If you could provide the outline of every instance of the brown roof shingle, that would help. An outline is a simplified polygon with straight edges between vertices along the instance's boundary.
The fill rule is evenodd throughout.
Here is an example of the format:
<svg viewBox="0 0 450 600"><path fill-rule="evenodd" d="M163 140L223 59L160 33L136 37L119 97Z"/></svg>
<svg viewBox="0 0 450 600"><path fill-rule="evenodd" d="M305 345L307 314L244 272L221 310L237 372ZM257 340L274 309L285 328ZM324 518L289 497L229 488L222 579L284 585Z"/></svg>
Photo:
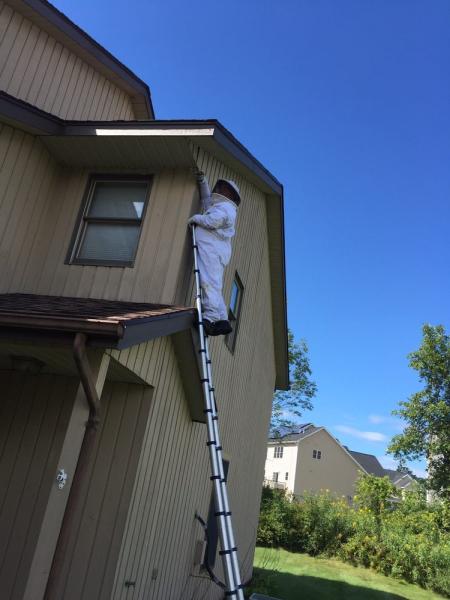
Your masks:
<svg viewBox="0 0 450 600"><path fill-rule="evenodd" d="M122 348L151 339L186 329L192 325L196 309L190 307L156 304L118 301L99 299L12 293L13 294L0 294L0 331L25 330L29 333L50 332L62 333L83 332L93 337L93 345Z"/></svg>

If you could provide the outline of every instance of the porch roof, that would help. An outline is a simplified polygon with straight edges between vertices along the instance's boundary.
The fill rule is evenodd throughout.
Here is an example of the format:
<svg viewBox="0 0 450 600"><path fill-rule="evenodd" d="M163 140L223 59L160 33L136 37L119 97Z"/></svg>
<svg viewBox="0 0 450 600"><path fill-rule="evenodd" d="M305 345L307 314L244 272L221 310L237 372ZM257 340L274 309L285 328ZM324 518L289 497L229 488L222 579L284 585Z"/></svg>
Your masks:
<svg viewBox="0 0 450 600"><path fill-rule="evenodd" d="M173 334L191 328L196 310L191 307L82 298L15 293L10 294L0 294L0 337L28 338L40 337L61 340L72 339L74 334L79 332L88 335L89 345L99 347L123 349L159 337Z"/></svg>

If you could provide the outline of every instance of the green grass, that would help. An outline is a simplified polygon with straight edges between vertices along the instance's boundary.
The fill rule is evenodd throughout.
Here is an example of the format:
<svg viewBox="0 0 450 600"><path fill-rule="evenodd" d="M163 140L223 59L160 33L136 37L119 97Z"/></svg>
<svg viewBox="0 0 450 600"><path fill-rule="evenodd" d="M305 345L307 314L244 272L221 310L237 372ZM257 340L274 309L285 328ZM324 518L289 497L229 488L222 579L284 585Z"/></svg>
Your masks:
<svg viewBox="0 0 450 600"><path fill-rule="evenodd" d="M439 600L442 596L416 586L378 574L368 569L354 567L334 559L314 558L304 554L296 554L281 550L257 548L255 558L254 582L251 591L272 595L282 600Z"/></svg>

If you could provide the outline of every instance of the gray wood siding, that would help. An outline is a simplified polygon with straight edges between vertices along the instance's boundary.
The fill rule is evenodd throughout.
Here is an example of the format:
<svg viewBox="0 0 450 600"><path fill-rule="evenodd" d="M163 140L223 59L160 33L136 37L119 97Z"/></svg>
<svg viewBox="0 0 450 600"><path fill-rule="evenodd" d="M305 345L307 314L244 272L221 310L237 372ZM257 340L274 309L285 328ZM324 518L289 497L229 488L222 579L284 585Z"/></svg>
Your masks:
<svg viewBox="0 0 450 600"><path fill-rule="evenodd" d="M206 517L211 494L205 425L190 422L187 406L170 339L161 339L120 352L112 351L115 357L155 387L155 395L141 456L112 598L119 600L199 598L220 598L222 592L205 578L191 576L195 541L202 538L202 531L194 519L195 510ZM244 198L239 213L233 256L225 276L225 296L228 300L234 273L237 268L245 287L238 337L234 356L230 353L222 338L212 340L212 352L224 450L230 460L229 490L244 579L251 575L271 402L275 379L266 215L264 195L207 155L199 154L199 164L207 173L212 183L219 176L237 178ZM184 301L192 301L192 279ZM126 580L137 582L133 588L125 588Z"/></svg>
<svg viewBox="0 0 450 600"><path fill-rule="evenodd" d="M0 567L1 597L5 600L21 598L26 583L35 545L50 491L56 473L59 454L74 397L79 384L78 379L52 375L34 375L11 371L0 371L1 400L0 405Z"/></svg>
<svg viewBox="0 0 450 600"><path fill-rule="evenodd" d="M106 382L101 398L101 420L91 463L81 492L84 502L75 515L72 535L69 541L62 576L63 583L56 595L65 600L110 599L117 559L120 547L144 431L151 402L152 390L147 386Z"/></svg>
<svg viewBox="0 0 450 600"><path fill-rule="evenodd" d="M0 89L16 97L62 118L82 120L108 120L121 119L128 120L135 119L129 95L98 72L75 54L7 4L0 1Z"/></svg>

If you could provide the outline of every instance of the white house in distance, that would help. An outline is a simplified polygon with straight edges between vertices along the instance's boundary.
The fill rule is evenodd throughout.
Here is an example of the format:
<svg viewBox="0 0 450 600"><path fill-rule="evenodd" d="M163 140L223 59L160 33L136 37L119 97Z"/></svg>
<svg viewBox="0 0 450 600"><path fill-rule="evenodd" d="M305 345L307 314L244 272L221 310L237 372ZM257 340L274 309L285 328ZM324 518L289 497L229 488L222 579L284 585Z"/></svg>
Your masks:
<svg viewBox="0 0 450 600"><path fill-rule="evenodd" d="M265 468L265 484L276 488L285 489L296 496L300 496L307 492L315 493L325 489L339 496L343 496L351 503L355 492L355 484L361 472L381 477L388 476L397 488L410 489L413 478L397 472L384 469L374 455L353 451L343 445L323 427L317 427L310 423L299 425L299 431L276 439L269 439Z"/></svg>

